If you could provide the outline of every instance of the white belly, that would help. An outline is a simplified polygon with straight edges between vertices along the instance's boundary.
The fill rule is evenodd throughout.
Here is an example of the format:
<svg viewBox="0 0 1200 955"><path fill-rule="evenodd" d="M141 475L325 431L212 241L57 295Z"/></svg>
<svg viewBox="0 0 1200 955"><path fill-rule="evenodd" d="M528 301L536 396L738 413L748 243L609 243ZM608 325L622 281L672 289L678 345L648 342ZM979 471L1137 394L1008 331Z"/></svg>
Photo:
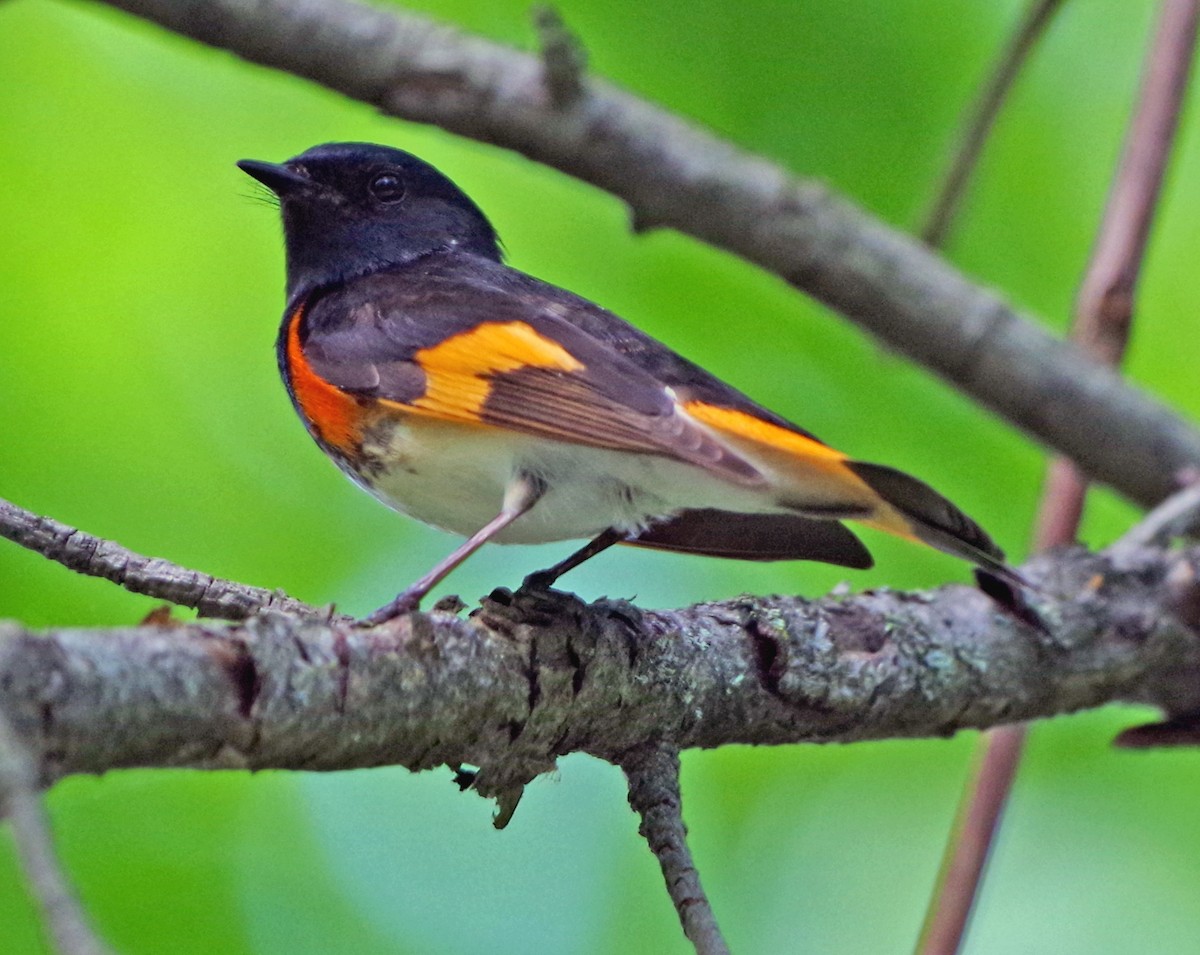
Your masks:
<svg viewBox="0 0 1200 955"><path fill-rule="evenodd" d="M421 421L415 425L389 424L363 445L369 464L353 477L389 506L437 527L466 536L473 533L499 514L505 491L515 474L527 473L543 481L547 490L535 506L494 538L499 543L536 543L592 537L610 527L632 532L689 507L721 508L747 512L779 510L770 497L757 490L735 486L695 466L653 455L625 453L540 439L485 427Z"/></svg>

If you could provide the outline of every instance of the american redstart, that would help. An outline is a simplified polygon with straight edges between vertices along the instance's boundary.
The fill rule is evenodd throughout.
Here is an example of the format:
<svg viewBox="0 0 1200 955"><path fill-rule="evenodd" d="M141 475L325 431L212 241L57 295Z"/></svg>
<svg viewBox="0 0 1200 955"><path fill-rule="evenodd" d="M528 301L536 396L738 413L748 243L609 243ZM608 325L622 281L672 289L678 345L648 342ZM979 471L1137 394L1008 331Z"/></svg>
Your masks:
<svg viewBox="0 0 1200 955"><path fill-rule="evenodd" d="M591 537L589 544L536 577L544 585L615 543L748 560L808 559L863 569L873 564L867 549L841 522L848 519L955 554L1012 587L1023 581L1004 564L1002 552L979 526L931 487L895 469L850 459L592 302L504 265L496 231L474 202L438 170L406 152L373 144L319 145L282 164L245 160L238 166L279 196L286 240L287 304L277 343L278 364L294 405L315 441L349 476L389 506L469 539L366 621L374 624L415 608L434 585L485 542L532 543Z"/></svg>

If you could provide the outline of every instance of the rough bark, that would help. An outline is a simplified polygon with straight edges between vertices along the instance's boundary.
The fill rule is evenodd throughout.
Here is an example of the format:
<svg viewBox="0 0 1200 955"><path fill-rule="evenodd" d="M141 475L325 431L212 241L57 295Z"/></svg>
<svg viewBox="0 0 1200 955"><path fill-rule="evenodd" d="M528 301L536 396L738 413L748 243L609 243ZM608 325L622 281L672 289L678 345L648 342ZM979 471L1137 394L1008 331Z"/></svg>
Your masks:
<svg viewBox="0 0 1200 955"><path fill-rule="evenodd" d="M1038 609L1053 627L1053 637L1025 627L971 588L952 586L924 593L876 592L817 600L753 598L674 611L642 611L622 602L583 603L567 595L496 591L470 619L437 613L412 615L373 629L268 611L241 624L197 623L104 630L62 629L36 633L9 623L0 632L0 709L31 748L43 785L65 775L136 766L248 767L329 770L397 763L416 771L444 764L478 766L477 790L505 801L562 755L582 750L619 764L624 753L650 739L677 748L949 735L959 729L1033 719L1119 700L1154 704L1173 717L1200 709L1200 552L1129 547L1098 556L1076 549L1038 559L1024 569L1039 591Z"/></svg>

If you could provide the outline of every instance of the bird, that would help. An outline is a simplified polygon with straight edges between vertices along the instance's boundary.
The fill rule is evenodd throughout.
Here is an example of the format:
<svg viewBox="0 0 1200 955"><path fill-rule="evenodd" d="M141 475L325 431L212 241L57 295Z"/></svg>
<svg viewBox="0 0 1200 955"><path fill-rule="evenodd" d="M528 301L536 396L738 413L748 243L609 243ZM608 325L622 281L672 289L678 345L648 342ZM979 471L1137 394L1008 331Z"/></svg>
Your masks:
<svg viewBox="0 0 1200 955"><path fill-rule="evenodd" d="M891 466L855 460L755 401L600 305L506 265L496 230L475 202L434 166L401 149L366 143L327 143L280 163L243 159L237 165L277 197L284 227L286 304L276 346L279 369L292 403L315 442L349 477L389 507L467 539L362 623L373 626L417 609L428 592L483 544L588 540L580 549L528 579L544 586L614 544L754 561L809 560L856 568L871 567L873 557L845 521L875 528L965 559L1001 593L1025 584L981 526L927 484Z"/></svg>

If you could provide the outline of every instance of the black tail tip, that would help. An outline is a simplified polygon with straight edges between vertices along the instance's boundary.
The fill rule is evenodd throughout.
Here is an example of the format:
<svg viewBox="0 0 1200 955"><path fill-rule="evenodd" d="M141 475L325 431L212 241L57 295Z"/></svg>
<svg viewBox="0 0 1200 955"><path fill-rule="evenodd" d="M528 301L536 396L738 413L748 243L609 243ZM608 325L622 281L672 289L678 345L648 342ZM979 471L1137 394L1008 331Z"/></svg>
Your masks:
<svg viewBox="0 0 1200 955"><path fill-rule="evenodd" d="M1052 634L1045 620L1028 601L1024 592L1026 588L1033 589L1031 585L1015 571L1005 567L1003 575L990 570L976 567L974 573L978 588L985 594L1003 611L1022 623L1048 636Z"/></svg>

